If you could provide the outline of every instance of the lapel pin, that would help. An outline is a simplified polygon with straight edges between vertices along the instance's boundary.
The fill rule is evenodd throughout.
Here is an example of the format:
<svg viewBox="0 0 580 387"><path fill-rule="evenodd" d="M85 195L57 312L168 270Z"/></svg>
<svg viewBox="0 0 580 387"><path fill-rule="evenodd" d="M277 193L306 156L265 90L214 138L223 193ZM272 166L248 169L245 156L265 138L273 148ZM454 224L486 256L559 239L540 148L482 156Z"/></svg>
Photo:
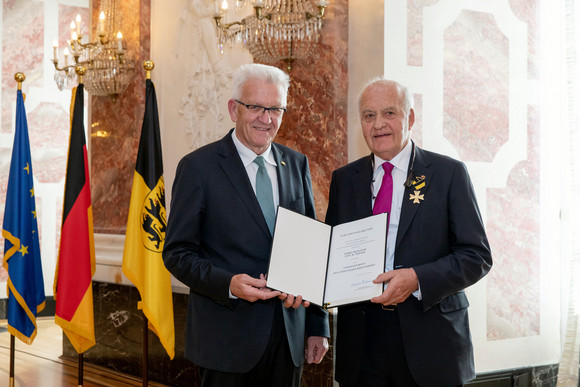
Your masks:
<svg viewBox="0 0 580 387"><path fill-rule="evenodd" d="M281 161L281 164L284 166L286 166L286 163L283 161Z"/></svg>

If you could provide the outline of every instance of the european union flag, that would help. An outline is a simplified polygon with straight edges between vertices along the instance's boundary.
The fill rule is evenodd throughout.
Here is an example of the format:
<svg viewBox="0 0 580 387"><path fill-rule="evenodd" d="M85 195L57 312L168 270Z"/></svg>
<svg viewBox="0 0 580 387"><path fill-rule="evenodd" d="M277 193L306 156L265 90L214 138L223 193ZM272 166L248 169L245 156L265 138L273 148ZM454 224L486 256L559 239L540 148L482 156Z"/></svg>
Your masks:
<svg viewBox="0 0 580 387"><path fill-rule="evenodd" d="M32 343L37 333L36 316L45 306L45 297L40 252L32 168L27 122L22 91L18 89L17 96L15 135L8 183L2 234L5 239L4 261L2 266L8 271L8 302L7 309L8 331L13 335L28 344Z"/></svg>

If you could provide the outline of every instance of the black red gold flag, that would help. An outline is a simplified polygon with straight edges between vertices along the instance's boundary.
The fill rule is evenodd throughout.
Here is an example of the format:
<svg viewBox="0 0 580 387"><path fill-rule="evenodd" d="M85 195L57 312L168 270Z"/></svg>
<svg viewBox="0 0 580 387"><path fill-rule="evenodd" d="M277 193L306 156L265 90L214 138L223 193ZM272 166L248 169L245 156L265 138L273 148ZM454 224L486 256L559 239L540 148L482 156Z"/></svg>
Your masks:
<svg viewBox="0 0 580 387"><path fill-rule="evenodd" d="M54 296L56 303L55 320L62 328L76 350L80 354L95 345L92 280L95 270L95 259L93 225L88 158L83 119L84 100L83 89L83 84L79 84L72 92L71 111L71 130L66 175L62 226L59 253L54 285Z"/></svg>

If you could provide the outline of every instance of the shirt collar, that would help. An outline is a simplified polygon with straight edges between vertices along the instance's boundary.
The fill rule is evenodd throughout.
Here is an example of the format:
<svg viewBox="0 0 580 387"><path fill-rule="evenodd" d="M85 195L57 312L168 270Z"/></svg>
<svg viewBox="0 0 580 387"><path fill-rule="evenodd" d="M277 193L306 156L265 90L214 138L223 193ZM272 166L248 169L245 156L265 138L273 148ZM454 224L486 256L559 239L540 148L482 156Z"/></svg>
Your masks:
<svg viewBox="0 0 580 387"><path fill-rule="evenodd" d="M266 162L274 166L277 166L275 159L271 150L271 143L268 147L261 155L258 155L254 152L245 146L239 139L236 134L236 130L234 130L232 134L232 139L245 168L252 163L257 156L262 156Z"/></svg>
<svg viewBox="0 0 580 387"><path fill-rule="evenodd" d="M412 149L412 141L409 141L406 145L395 157L390 160L388 160L393 166L406 174L407 173ZM381 166L386 161L376 155L372 155L374 156L374 167L373 176L376 176L377 172Z"/></svg>

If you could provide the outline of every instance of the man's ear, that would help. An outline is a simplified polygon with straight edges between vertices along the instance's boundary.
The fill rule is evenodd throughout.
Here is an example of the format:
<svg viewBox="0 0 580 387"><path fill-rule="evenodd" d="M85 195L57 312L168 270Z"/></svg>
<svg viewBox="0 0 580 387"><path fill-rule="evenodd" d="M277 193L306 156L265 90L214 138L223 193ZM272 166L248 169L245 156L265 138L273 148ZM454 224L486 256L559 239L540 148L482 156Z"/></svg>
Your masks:
<svg viewBox="0 0 580 387"><path fill-rule="evenodd" d="M411 130L415 120L414 114L414 110L415 109L411 108L409 113L408 122L408 129Z"/></svg>
<svg viewBox="0 0 580 387"><path fill-rule="evenodd" d="M236 122L237 120L237 104L233 99L229 99L231 100L228 100L228 110L230 117L233 122Z"/></svg>

